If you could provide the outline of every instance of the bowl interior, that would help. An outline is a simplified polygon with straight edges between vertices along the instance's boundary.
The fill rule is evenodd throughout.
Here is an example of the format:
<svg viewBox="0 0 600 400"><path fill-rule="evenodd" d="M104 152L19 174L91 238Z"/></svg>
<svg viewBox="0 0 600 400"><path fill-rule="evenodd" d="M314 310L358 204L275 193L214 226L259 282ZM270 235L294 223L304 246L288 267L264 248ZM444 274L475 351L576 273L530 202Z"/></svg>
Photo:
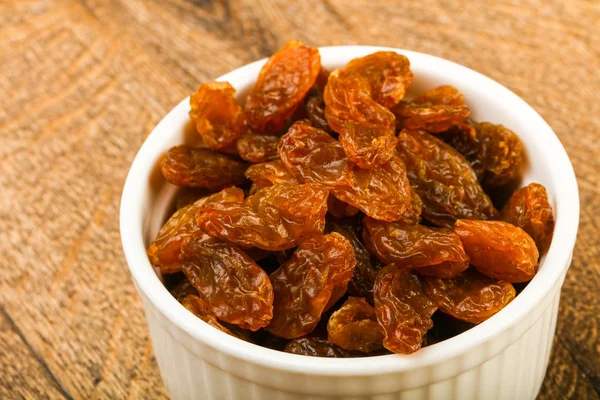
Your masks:
<svg viewBox="0 0 600 400"><path fill-rule="evenodd" d="M245 343L213 329L189 313L173 299L161 283L159 275L153 271L145 253L146 248L156 235L167 215L177 188L165 181L158 167L158 162L162 154L171 147L183 143L194 144L197 136L188 116L188 99L183 100L158 125L141 148L133 164L124 189L121 210L121 226L124 250L134 279L141 293L173 322L195 337L233 355L284 368L336 374L343 373L391 370L397 370L433 363L481 343L519 320L542 300L544 295L566 272L574 243L579 215L577 188L572 168L564 150L552 130L534 110L508 89L478 73L454 63L424 54L403 50L361 46L320 48L323 66L331 70L342 66L351 59L382 50L396 51L409 57L415 78L409 92L409 97L441 84L453 85L464 94L475 120L501 123L519 135L526 149L527 161L521 186L536 181L546 187L556 220L556 226L553 242L548 253L540 262L540 271L520 295L503 310L485 322L458 336L425 348L410 356L389 355L352 360L317 359L292 355ZM243 102L248 91L252 86L265 60L261 60L233 71L217 79L230 82L237 90L238 101Z"/></svg>

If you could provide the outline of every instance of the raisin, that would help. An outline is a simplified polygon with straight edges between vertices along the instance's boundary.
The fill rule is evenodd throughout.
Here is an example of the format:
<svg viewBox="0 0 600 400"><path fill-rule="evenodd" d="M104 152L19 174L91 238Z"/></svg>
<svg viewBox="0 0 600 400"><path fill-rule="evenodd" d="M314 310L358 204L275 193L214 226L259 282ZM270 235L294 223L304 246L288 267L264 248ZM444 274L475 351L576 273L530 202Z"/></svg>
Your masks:
<svg viewBox="0 0 600 400"><path fill-rule="evenodd" d="M299 355L317 357L340 358L345 358L356 357L356 355L341 348L326 340L317 338L307 337L295 339L287 343L284 350L285 352Z"/></svg>
<svg viewBox="0 0 600 400"><path fill-rule="evenodd" d="M252 163L260 163L273 160L278 158L277 148L279 141L279 136L273 135L263 135L250 133L241 137L237 142L237 150L241 158Z"/></svg>
<svg viewBox="0 0 600 400"><path fill-rule="evenodd" d="M394 52L384 51L380 51L369 55L351 60L345 67L344 71L357 73L366 79L370 86L373 100L385 107L390 108L399 102L404 96L413 79L413 75L410 69L410 61L404 56Z"/></svg>
<svg viewBox="0 0 600 400"><path fill-rule="evenodd" d="M423 131L404 131L400 133L397 149L406 166L410 182L424 204L422 214L424 218L436 225L450 227L455 220L459 218L485 220L492 218L496 212L490 199L483 190L469 164L461 154L437 138Z"/></svg>
<svg viewBox="0 0 600 400"><path fill-rule="evenodd" d="M273 288L266 273L244 253L234 245L215 238L202 239L194 238L189 238L184 241L181 250L182 270L212 313L220 320L254 331L267 325L273 316Z"/></svg>
<svg viewBox="0 0 600 400"><path fill-rule="evenodd" d="M454 87L449 85L443 85L426 91L413 100L412 102L418 104L424 104L428 103L455 106L465 105L464 95Z"/></svg>
<svg viewBox="0 0 600 400"><path fill-rule="evenodd" d="M235 99L235 89L227 82L210 82L202 85L190 98L191 111L189 113L191 120L195 123L196 129L202 138L203 143L208 147L214 149L221 149L226 148L234 143L245 132L242 109Z"/></svg>
<svg viewBox="0 0 600 400"><path fill-rule="evenodd" d="M322 95L324 92L326 84L327 84L330 73L331 72L321 66L319 73L315 82L315 83L311 89L312 89L312 91Z"/></svg>
<svg viewBox="0 0 600 400"><path fill-rule="evenodd" d="M282 250L297 246L304 239L312 235L322 233L324 229L328 192L312 184L295 185L285 184L279 184L259 190L242 202L234 202L218 204L209 204L201 207L197 215L197 222L201 229L211 235L231 242L243 247L256 247L270 251Z"/></svg>
<svg viewBox="0 0 600 400"><path fill-rule="evenodd" d="M496 221L483 221L457 220L454 229L460 237L466 252L470 259L470 263L482 273L493 278L510 282L523 282L531 280L537 271L539 254L534 241L524 230L506 222Z"/></svg>
<svg viewBox="0 0 600 400"><path fill-rule="evenodd" d="M401 268L391 263L378 272L374 287L374 294L375 310L379 324L383 330L385 337L383 341L384 347L395 353L402 354L409 354L415 352L421 347L425 334L433 325L431 317L438 307L426 295L423 283L417 275L412 273L410 269Z"/></svg>
<svg viewBox="0 0 600 400"><path fill-rule="evenodd" d="M166 179L173 184L179 186L197 187L213 189L220 189L225 187L239 184L245 181L244 173L249 165L244 162L240 161L230 156L205 148L194 148L183 145L171 148L161 162L161 170Z"/></svg>
<svg viewBox="0 0 600 400"><path fill-rule="evenodd" d="M349 162L339 142L322 130L312 126L306 122L300 121L293 124L286 134L281 137L278 150L281 160L290 173L298 179L305 182L318 183L329 188L342 187L352 187L354 178L354 165Z"/></svg>
<svg viewBox="0 0 600 400"><path fill-rule="evenodd" d="M467 123L462 123L453 126L446 131L436 135L438 137L462 154L469 163L476 174L479 181L481 182L485 173L484 164L484 156L485 156L482 145L478 139L475 128L471 125Z"/></svg>
<svg viewBox="0 0 600 400"><path fill-rule="evenodd" d="M196 223L196 215L201 206L205 204L235 202L243 200L243 190L236 188L229 188L220 192L201 199L190 205L184 207L174 213L163 226L158 233L156 238L149 247L147 253L152 266L159 267L162 273L173 273L181 270L181 264L179 258L182 242L189 237L207 237Z"/></svg>
<svg viewBox="0 0 600 400"><path fill-rule="evenodd" d="M348 158L362 168L369 168L386 163L392 157L396 143L395 128L395 117L390 111L376 102L371 97L371 89L367 80L356 73L344 73L339 68L330 74L324 93L325 109L325 116L330 127L339 134L339 140Z"/></svg>
<svg viewBox="0 0 600 400"><path fill-rule="evenodd" d="M236 326L225 326L225 324L218 321L214 314L211 312L210 308L205 301L201 299L198 295L190 294L180 300L181 304L189 311L199 318L213 327L221 331L230 335L246 341L250 341L249 335L242 329Z"/></svg>
<svg viewBox="0 0 600 400"><path fill-rule="evenodd" d="M204 188L195 188L185 187L180 190L176 196L175 203L175 209L178 210L188 205L192 204L198 200L211 194L211 190Z"/></svg>
<svg viewBox="0 0 600 400"><path fill-rule="evenodd" d="M370 353L383 347L383 342L384 334L377 321L374 307L368 304L364 298L350 297L341 308L332 314L327 324L328 340L333 343L342 348L348 350L360 351L366 353Z"/></svg>
<svg viewBox="0 0 600 400"><path fill-rule="evenodd" d="M306 107L306 113L308 118L315 127L322 129L330 133L332 132L327 122L325 115L325 104L322 96L314 96L307 100Z"/></svg>
<svg viewBox="0 0 600 400"><path fill-rule="evenodd" d="M360 210L353 206L338 199L334 195L329 195L328 200L328 213L337 218L342 218L355 216Z"/></svg>
<svg viewBox="0 0 600 400"><path fill-rule="evenodd" d="M434 133L446 131L452 126L463 122L470 116L470 109L465 105L452 105L428 103L419 104L411 102L401 101L391 109L396 118L396 129L423 130Z"/></svg>
<svg viewBox="0 0 600 400"><path fill-rule="evenodd" d="M315 82L321 70L319 53L317 49L308 47L296 41L291 41L272 56L261 69L256 84L246 99L245 110L247 124L253 131L268 134L277 133L283 129L287 121L298 107Z"/></svg>
<svg viewBox="0 0 600 400"><path fill-rule="evenodd" d="M386 164L367 170L360 168L348 161L340 144L324 131L302 122L296 122L280 140L279 149L280 158L291 174L301 181L315 183L325 187L338 199L355 207L374 218L388 221L403 220L414 223L418 222L421 210L421 201L413 192L406 174L406 167L398 155L394 155Z"/></svg>
<svg viewBox="0 0 600 400"><path fill-rule="evenodd" d="M246 177L254 182L258 189L260 189L280 183L291 184L298 183L297 179L291 175L283 163L279 160L272 161L253 165L246 170Z"/></svg>
<svg viewBox="0 0 600 400"><path fill-rule="evenodd" d="M518 136L513 132L502 125L497 125L486 122L482 122L474 124L478 141L480 142L483 150L483 165L485 172L482 182L483 186L487 188L498 187L519 179L524 158L523 146Z"/></svg>
<svg viewBox="0 0 600 400"><path fill-rule="evenodd" d="M302 243L287 262L269 276L271 281L275 295L273 318L266 330L278 336L290 339L299 337L311 333L317 325L323 312L330 301L333 293L346 285L351 276L356 263L352 248L348 240L336 233L320 236L316 236Z"/></svg>
<svg viewBox="0 0 600 400"><path fill-rule="evenodd" d="M460 237L455 233L449 230L432 228L421 225L416 225L394 222L385 222L366 217L363 221L363 236L366 247L379 261L385 264L393 263L401 267L410 268L423 275L432 275L444 278L452 278L469 267L469 259L465 253Z"/></svg>
<svg viewBox="0 0 600 400"><path fill-rule="evenodd" d="M498 312L514 299L516 293L514 288L509 282L496 280L480 273L475 269L471 268L451 279L442 279L435 277L425 277L427 292L429 296L438 306L441 311L461 320L476 324L482 322Z"/></svg>
<svg viewBox="0 0 600 400"><path fill-rule="evenodd" d="M185 279L182 281L170 291L171 295L178 301L181 302L186 296L191 295L198 295L197 291L191 284L187 278L183 278Z"/></svg>
<svg viewBox="0 0 600 400"><path fill-rule="evenodd" d="M369 253L361 241L357 228L356 223L350 220L347 219L343 220L328 220L328 230L339 233L349 240L353 248L356 260L356 267L352 277L348 285L348 292L352 295L366 298L371 304L373 301L373 286L378 270L372 263Z"/></svg>
<svg viewBox="0 0 600 400"><path fill-rule="evenodd" d="M532 183L520 189L513 193L507 204L505 205L500 214L501 219L521 228L531 236L535 242L540 254L544 254L548 249L552 239L554 228L554 218L545 187L536 183Z"/></svg>

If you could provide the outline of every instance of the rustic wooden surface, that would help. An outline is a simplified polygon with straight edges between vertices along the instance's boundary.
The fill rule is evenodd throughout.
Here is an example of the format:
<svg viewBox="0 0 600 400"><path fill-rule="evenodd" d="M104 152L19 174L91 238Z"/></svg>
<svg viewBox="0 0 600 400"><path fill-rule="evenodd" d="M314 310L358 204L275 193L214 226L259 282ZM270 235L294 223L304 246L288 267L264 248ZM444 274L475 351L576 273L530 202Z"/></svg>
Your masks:
<svg viewBox="0 0 600 400"><path fill-rule="evenodd" d="M298 39L311 45L372 44L413 49L456 61L492 77L522 96L551 124L570 154L578 177L582 205L580 232L572 265L563 290L554 349L540 399L600 399L600 245L600 203L598 177L600 170L600 3L595 0L514 0L506 3L420 0L390 1L306 0L297 2L260 0L199 1L169 0L79 0L18 1L4 0L0 2L0 325L0 398L159 398L165 396L149 340L141 304L130 279L121 248L118 229L119 196L129 166L142 141L163 115L201 83L249 62L269 55L290 39Z"/></svg>

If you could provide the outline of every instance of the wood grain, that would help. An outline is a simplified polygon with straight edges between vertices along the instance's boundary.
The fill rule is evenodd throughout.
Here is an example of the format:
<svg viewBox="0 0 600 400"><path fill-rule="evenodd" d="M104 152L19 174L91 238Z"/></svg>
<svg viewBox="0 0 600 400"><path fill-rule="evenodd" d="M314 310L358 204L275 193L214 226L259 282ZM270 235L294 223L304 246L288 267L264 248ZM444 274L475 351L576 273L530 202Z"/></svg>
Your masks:
<svg viewBox="0 0 600 400"><path fill-rule="evenodd" d="M0 252L3 256L0 262L0 398L159 398L165 396L149 340L141 303L131 282L121 249L118 228L119 195L130 163L143 140L164 114L198 85L246 63L267 56L291 38L313 45L368 44L408 48L447 58L484 73L519 94L547 120L563 142L575 166L581 193L581 225L572 265L564 285L554 349L540 399L600 399L600 245L600 191L597 181L600 168L600 75L597 71L600 64L600 3L593 0L562 1L514 0L498 4L485 1L461 2L425 0L387 1L307 0L295 3L282 0L110 0L30 0L0 2Z"/></svg>

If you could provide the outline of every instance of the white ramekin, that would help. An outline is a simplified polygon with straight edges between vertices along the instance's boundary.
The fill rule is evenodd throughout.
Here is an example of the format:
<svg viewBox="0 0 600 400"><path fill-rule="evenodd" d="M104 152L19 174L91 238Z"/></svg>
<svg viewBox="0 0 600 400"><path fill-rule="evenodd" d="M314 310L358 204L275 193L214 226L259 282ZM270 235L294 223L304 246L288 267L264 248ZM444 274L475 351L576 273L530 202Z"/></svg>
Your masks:
<svg viewBox="0 0 600 400"><path fill-rule="evenodd" d="M417 52L379 47L345 46L321 48L322 65L330 69L342 66L351 59L381 50L396 51L409 57L415 77L411 90L417 92L442 84L454 85L466 95L474 119L501 123L519 134L527 150L528 164L523 184L533 181L543 184L547 189L557 219L553 242L536 276L515 300L495 316L459 336L425 348L409 356L392 355L355 359L329 359L297 356L246 343L212 328L182 307L168 292L148 261L146 247L158 231L175 191L174 187L164 181L157 166L160 156L170 147L187 141L194 132L188 118L188 99L183 100L159 123L138 152L127 178L122 196L120 216L122 244L133 279L143 301L156 358L167 390L173 399L296 399L309 397L315 399L339 398L382 399L532 399L536 397L544 377L554 334L561 287L571 259L577 231L579 214L578 190L574 173L566 152L548 124L527 104L514 93L492 80L467 68L439 58ZM239 99L243 99L265 61L261 60L228 73L218 79L230 82L238 91Z"/></svg>

